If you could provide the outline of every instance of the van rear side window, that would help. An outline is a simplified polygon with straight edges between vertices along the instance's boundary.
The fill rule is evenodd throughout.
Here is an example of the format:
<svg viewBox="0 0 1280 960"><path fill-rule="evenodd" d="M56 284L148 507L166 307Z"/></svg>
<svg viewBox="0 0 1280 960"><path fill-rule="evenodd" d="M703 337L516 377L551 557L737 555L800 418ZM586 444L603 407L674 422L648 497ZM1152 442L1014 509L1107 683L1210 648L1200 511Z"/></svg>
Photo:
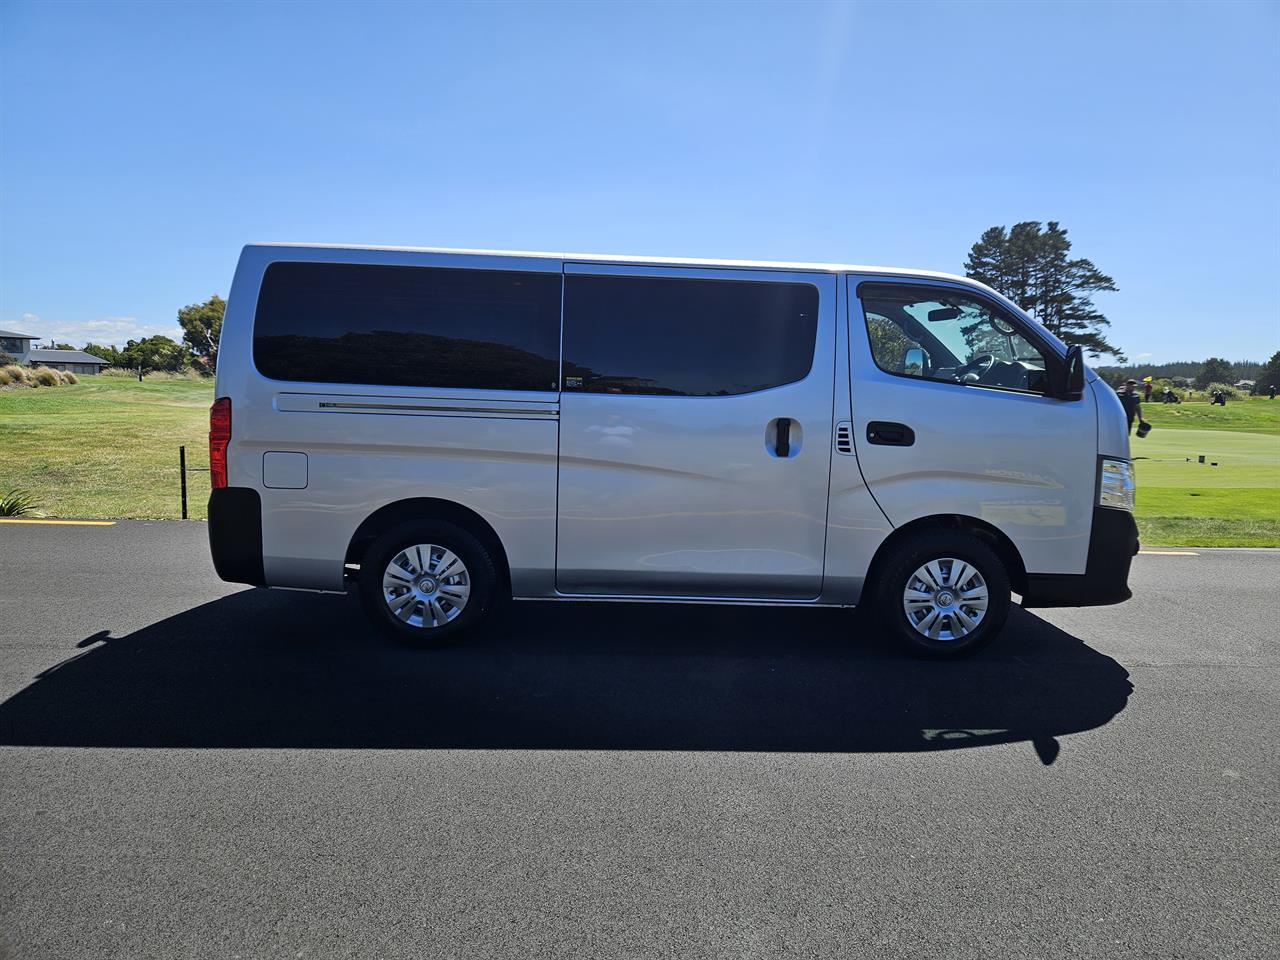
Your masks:
<svg viewBox="0 0 1280 960"><path fill-rule="evenodd" d="M796 283L576 275L565 278L565 390L593 393L682 396L722 396L748 393L802 380L811 369L815 347L819 297L815 285Z"/></svg>
<svg viewBox="0 0 1280 960"><path fill-rule="evenodd" d="M255 319L253 354L257 368L265 377L287 381L473 389L552 391L558 387L561 274L379 265L281 262L268 266L260 290Z"/></svg>

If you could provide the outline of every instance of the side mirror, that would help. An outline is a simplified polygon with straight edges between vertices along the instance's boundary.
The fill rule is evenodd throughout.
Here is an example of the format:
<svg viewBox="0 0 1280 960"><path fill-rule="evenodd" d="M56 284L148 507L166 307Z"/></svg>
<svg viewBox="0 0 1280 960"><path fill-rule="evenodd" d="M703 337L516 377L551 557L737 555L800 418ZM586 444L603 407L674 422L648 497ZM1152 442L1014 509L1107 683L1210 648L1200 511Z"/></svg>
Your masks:
<svg viewBox="0 0 1280 960"><path fill-rule="evenodd" d="M925 371L925 354L922 348L916 347L912 347L905 351L903 363L904 367L904 373L920 376L923 376Z"/></svg>
<svg viewBox="0 0 1280 960"><path fill-rule="evenodd" d="M1083 395L1085 384L1085 367L1082 350L1079 345L1073 345L1068 349L1064 362L1064 381L1061 399L1070 400L1079 400Z"/></svg>

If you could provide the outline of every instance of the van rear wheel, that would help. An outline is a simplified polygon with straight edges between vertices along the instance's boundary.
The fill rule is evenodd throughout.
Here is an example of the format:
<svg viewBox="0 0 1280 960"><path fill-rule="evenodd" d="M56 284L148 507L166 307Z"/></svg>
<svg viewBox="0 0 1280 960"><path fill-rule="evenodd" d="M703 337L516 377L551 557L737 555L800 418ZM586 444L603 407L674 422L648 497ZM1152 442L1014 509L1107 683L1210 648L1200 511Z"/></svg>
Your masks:
<svg viewBox="0 0 1280 960"><path fill-rule="evenodd" d="M1005 625L1010 605L1010 584L1008 572L996 552L981 539L960 532L921 532L905 539L884 562L875 591L875 604L882 624L913 654L936 659L949 659L968 655L990 643Z"/></svg>
<svg viewBox="0 0 1280 960"><path fill-rule="evenodd" d="M491 614L498 576L492 558L481 542L461 526L445 521L420 521L396 527L376 539L363 555L358 581L361 599L370 618L387 635L406 645L430 648L454 642L473 631Z"/></svg>

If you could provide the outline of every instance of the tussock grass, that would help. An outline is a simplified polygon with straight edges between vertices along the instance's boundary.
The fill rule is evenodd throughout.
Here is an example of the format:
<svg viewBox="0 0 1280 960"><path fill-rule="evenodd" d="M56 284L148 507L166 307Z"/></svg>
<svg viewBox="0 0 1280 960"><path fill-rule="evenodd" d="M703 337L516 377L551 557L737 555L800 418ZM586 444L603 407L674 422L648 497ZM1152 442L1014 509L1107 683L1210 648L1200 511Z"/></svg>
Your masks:
<svg viewBox="0 0 1280 960"><path fill-rule="evenodd" d="M168 381L174 380L191 381L212 381L212 377L193 369L189 368L182 371L152 371L145 374L145 380ZM111 379L122 379L138 381L137 372L128 368L106 367L96 376Z"/></svg>
<svg viewBox="0 0 1280 960"><path fill-rule="evenodd" d="M65 385L65 380L61 372L48 367L36 367L32 373L32 378L36 385L49 387Z"/></svg>
<svg viewBox="0 0 1280 960"><path fill-rule="evenodd" d="M20 384L27 384L30 378L28 370L16 364L7 364L0 371L4 373L7 378L7 383Z"/></svg>

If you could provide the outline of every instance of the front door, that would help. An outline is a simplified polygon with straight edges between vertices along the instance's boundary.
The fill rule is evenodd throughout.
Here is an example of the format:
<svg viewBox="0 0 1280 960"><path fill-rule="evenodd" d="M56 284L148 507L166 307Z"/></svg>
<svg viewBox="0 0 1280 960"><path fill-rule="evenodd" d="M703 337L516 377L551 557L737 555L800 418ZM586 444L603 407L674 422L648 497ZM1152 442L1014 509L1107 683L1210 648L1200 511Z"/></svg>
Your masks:
<svg viewBox="0 0 1280 960"><path fill-rule="evenodd" d="M872 494L892 524L899 527L919 518L956 515L976 518L1004 532L1015 543L1030 573L1083 573L1088 551L1097 468L1096 415L1090 390L1078 401L1049 397L1049 367L1056 360L1053 345L1027 321L978 292L933 282L893 283L850 277L850 353L853 376L854 436L859 466Z"/></svg>
<svg viewBox="0 0 1280 960"><path fill-rule="evenodd" d="M557 590L566 594L674 597L815 598L822 586L832 422L835 327L835 277L825 274L566 264L558 493Z"/></svg>

